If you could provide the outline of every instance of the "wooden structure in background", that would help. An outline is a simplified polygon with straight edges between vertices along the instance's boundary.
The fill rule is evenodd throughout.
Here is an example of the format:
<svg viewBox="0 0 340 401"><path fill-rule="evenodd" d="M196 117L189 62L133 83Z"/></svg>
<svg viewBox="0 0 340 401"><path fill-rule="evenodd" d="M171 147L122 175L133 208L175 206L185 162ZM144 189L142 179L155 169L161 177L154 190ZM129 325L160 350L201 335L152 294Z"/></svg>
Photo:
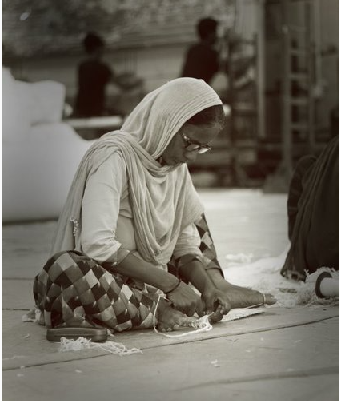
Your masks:
<svg viewBox="0 0 340 401"><path fill-rule="evenodd" d="M338 58L338 39L334 34L338 29L338 23L327 26L327 11L330 15L336 11L337 4L331 0L322 1L316 0L268 0L265 4L265 66L266 74L264 95L266 112L266 119L264 136L259 145L260 153L259 157L270 175L269 179L272 183L276 180L283 186L288 187L292 172L298 159L306 154L318 154L332 136L329 116L332 108L338 106L338 85L332 89L332 97L334 104L330 102L329 97L331 86L325 87L326 78L330 85L338 75L337 62L333 71L328 71L328 75L322 76L322 66L324 66L322 47L327 47L331 45L321 41L320 32L335 29L327 39L332 38L335 49L334 56Z"/></svg>
<svg viewBox="0 0 340 401"><path fill-rule="evenodd" d="M125 24L120 34L112 30L112 23L102 25L107 43L106 58L116 72L131 72L144 79L146 93L171 79L178 77L187 47L196 40L195 24L198 19L208 14L220 18L222 26L239 37L239 47L231 49L227 45L226 55L232 62L228 72L228 86L220 94L231 109L228 126L216 143L216 151L203 156L193 167L197 170L217 170L221 184L248 186L257 180L262 181L270 174L285 171L288 178L296 160L306 152L318 152L330 136L329 116L331 107L335 107L338 101L338 82L337 78L338 56L338 0L214 0L207 2L193 0L191 8L184 2L176 1L176 8L171 1L158 11L156 5L157 1L142 0L134 5L144 4L143 13L139 18L130 18L131 25ZM51 46L42 46L43 51L54 50L49 54L40 51L29 55L30 47L21 55L7 59L15 76L32 81L51 79L64 83L67 89L67 100L71 103L75 93L75 68L82 56L79 44L82 37L78 34L60 40L42 35L41 40L50 40ZM16 10L7 18L6 7L22 6L28 1L6 1L3 17L4 38L19 44L20 29L34 16L33 10L27 20L18 21L24 14L15 15ZM122 105L122 114L126 114L135 104L136 96L119 93L114 88L108 93L111 106ZM253 65L244 75L243 85L234 68L238 60L253 56ZM316 94L323 73L328 83L321 95ZM292 43L294 29L287 29L288 25L298 26L298 47ZM94 128L89 120L80 128L85 136ZM329 63L319 58L320 53L328 56ZM143 22L149 11L149 23ZM303 53L299 47L305 47ZM333 47L333 52L326 49Z"/></svg>

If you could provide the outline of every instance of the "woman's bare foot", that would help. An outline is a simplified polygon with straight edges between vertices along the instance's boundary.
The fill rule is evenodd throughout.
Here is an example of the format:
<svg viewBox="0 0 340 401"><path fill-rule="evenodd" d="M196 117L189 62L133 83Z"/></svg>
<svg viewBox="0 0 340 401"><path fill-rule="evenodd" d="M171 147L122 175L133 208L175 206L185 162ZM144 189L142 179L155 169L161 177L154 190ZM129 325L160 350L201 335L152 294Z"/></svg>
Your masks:
<svg viewBox="0 0 340 401"><path fill-rule="evenodd" d="M248 288L230 284L220 275L218 276L216 275L212 278L214 283L217 288L225 293L229 301L232 308L245 308L253 306L265 305L272 305L276 303L276 299L270 293L263 294L258 291L254 290Z"/></svg>
<svg viewBox="0 0 340 401"><path fill-rule="evenodd" d="M198 319L194 317L188 317L181 312L173 308L166 300L160 299L158 307L157 320L158 318L158 330L163 332L167 332L177 330L181 327L192 327L192 323L197 321Z"/></svg>
<svg viewBox="0 0 340 401"><path fill-rule="evenodd" d="M245 308L253 306L268 305L272 305L276 303L276 299L272 295L268 293L263 294L258 291L243 287L242 287L232 285L225 289L227 298L228 298L232 308Z"/></svg>

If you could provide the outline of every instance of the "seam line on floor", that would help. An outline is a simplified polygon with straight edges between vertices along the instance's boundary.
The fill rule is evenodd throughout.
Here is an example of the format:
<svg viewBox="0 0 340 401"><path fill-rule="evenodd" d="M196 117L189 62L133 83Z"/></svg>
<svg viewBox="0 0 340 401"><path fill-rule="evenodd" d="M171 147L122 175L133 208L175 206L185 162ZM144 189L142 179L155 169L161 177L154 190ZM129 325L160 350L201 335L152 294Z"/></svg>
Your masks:
<svg viewBox="0 0 340 401"><path fill-rule="evenodd" d="M337 318L337 316L332 316L308 322L292 324L287 326L279 326L266 329L258 329L240 333L227 334L223 335L210 336L207 338L200 338L195 340L187 341L182 341L174 343L161 344L157 344L152 346L147 346L141 351L160 348L160 347L180 345L189 343L200 342L222 338L245 335L246 334L251 334L271 331L302 326L306 326L311 324L324 322L324 321L332 319ZM67 360L63 360L42 362L32 363L24 366L26 368L44 366L59 363L65 363L72 362L78 360L82 360L95 358L102 357L107 357L112 356L112 354L103 352L98 355L93 355L81 357L74 357ZM7 367L3 367L2 371L15 370L21 370L20 366L24 365L22 363L21 365L5 368Z"/></svg>

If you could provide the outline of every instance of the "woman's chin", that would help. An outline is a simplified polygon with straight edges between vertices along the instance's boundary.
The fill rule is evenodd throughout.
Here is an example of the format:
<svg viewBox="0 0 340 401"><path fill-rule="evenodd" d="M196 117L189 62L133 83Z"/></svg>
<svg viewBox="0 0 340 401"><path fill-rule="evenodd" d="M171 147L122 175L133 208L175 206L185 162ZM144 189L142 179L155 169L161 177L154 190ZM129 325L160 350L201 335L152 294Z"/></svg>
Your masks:
<svg viewBox="0 0 340 401"><path fill-rule="evenodd" d="M167 165L175 166L181 164L185 163L184 162L184 161L177 159L171 159L173 160L169 160L167 163Z"/></svg>

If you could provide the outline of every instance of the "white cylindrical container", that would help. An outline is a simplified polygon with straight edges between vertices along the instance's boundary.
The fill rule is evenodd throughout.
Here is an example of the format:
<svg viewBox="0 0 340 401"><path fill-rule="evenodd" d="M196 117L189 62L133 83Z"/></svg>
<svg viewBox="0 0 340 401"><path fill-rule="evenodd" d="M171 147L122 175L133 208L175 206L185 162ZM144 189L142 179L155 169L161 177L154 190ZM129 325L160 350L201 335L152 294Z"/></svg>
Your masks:
<svg viewBox="0 0 340 401"><path fill-rule="evenodd" d="M323 298L339 297L339 282L337 279L333 278L331 274L327 272L322 272L319 276L315 284L315 292L318 297Z"/></svg>

